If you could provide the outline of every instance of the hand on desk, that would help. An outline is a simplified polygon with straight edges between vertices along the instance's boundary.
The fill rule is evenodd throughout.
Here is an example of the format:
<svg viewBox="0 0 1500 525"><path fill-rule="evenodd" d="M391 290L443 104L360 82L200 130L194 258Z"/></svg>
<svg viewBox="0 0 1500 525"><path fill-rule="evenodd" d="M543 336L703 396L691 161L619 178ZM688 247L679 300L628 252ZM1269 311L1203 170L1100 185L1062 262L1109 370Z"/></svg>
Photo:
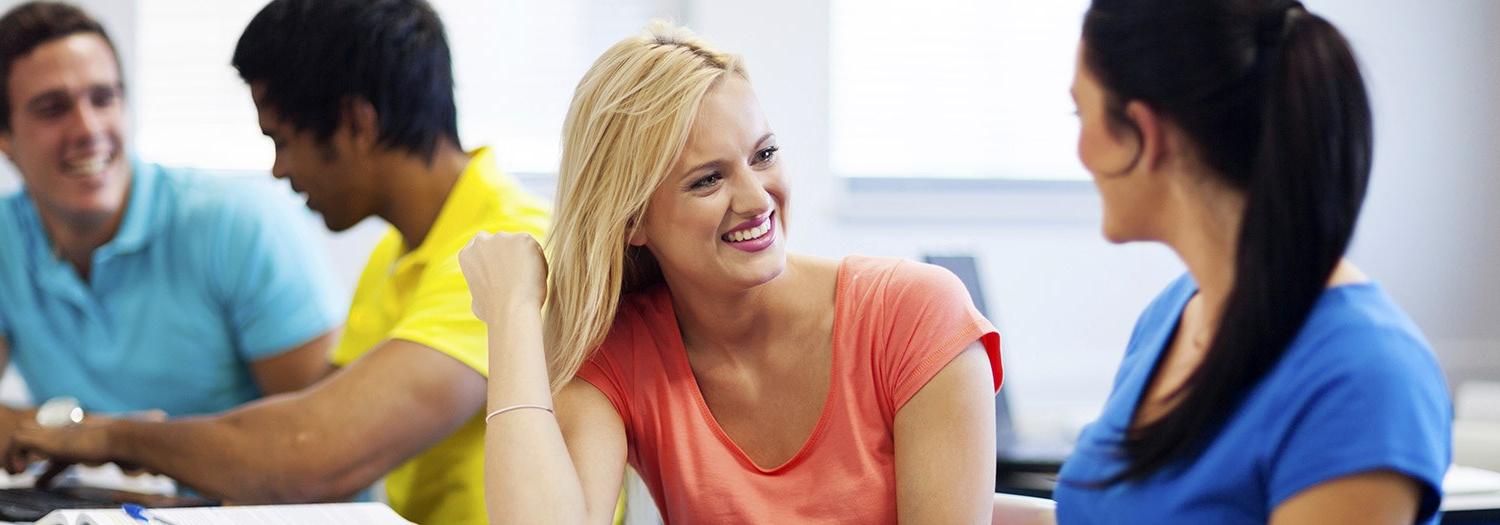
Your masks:
<svg viewBox="0 0 1500 525"><path fill-rule="evenodd" d="M22 410L15 409L8 407L0 406L0 451L8 451L12 449L12 441L15 434L23 422L30 421L34 421L34 411Z"/></svg>
<svg viewBox="0 0 1500 525"><path fill-rule="evenodd" d="M111 428L122 419L129 419L153 421L166 421L166 413L159 411L148 411L128 415L122 418L89 414L80 424L61 427L42 427L33 421L23 420L18 426L6 451L5 468L13 474L24 470L32 463L46 459L50 462L47 472L38 477L37 485L41 487L72 464L98 465L114 461L112 453L119 446L111 442ZM134 475L144 473L135 467L123 463L119 466L128 474Z"/></svg>

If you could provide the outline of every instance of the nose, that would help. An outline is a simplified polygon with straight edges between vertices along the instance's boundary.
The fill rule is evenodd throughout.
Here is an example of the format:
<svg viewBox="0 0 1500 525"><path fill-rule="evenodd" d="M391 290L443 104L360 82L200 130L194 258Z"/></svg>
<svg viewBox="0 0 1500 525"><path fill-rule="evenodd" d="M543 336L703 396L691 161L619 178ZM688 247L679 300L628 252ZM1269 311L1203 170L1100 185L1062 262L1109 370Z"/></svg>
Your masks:
<svg viewBox="0 0 1500 525"><path fill-rule="evenodd" d="M275 153L272 167L271 168L271 174L275 179L282 180L289 178L289 171L287 168L287 162L283 159L283 155L279 149Z"/></svg>
<svg viewBox="0 0 1500 525"><path fill-rule="evenodd" d="M104 117L96 107L86 99L79 101L75 107L73 125L75 140L80 145L86 147L103 138L107 131Z"/></svg>
<svg viewBox="0 0 1500 525"><path fill-rule="evenodd" d="M729 178L732 192L731 201L731 212L739 216L750 217L758 217L770 211L774 205L774 201L757 173L749 169L743 169Z"/></svg>

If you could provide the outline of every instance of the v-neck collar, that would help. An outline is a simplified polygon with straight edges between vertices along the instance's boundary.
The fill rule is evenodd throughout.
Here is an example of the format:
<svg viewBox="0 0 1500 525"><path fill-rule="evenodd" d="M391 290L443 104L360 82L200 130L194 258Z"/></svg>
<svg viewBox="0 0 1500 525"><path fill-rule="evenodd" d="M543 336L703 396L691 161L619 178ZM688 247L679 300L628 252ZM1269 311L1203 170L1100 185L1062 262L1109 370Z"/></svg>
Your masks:
<svg viewBox="0 0 1500 525"><path fill-rule="evenodd" d="M762 474L773 475L787 471L806 460L814 450L827 430L841 390L837 368L842 353L840 331L846 314L842 299L847 289L849 265L846 259L841 261L837 273L834 305L835 309L831 344L828 389L819 418L812 431L795 454L780 465L770 468L766 468L756 464L724 430L706 402L688 358L668 289L663 285L656 290L658 304L664 304L669 323L668 373L672 375L671 379L685 381L704 422L720 441L741 464Z"/></svg>

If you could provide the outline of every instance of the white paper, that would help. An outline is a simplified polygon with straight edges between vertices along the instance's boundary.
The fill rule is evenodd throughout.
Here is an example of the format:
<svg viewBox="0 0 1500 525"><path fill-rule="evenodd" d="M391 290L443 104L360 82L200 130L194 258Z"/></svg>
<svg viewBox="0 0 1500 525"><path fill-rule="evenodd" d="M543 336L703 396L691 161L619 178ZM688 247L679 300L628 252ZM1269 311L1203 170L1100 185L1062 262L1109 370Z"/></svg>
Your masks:
<svg viewBox="0 0 1500 525"><path fill-rule="evenodd" d="M175 525L288 525L299 524L350 525L412 525L387 506L379 502L322 504L212 507L165 509L151 509L150 513ZM119 509L89 509L85 510L60 510L50 513L36 524L40 525L141 525Z"/></svg>

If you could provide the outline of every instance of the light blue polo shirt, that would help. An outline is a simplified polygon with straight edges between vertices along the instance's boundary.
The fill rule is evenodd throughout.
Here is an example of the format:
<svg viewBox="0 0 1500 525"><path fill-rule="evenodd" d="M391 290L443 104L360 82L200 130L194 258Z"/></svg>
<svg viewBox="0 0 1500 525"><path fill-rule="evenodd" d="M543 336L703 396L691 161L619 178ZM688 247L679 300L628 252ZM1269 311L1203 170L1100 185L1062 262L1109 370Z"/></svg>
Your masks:
<svg viewBox="0 0 1500 525"><path fill-rule="evenodd" d="M1196 459L1179 460L1142 479L1106 486L1099 485L1126 466L1120 446L1150 377L1174 335L1181 313L1198 287L1186 274L1168 287L1142 315L1126 351L1113 390L1099 419L1082 430L1077 446L1059 474L1056 517L1059 524L1163 523L1264 524L1279 505L1305 490L1330 480L1371 471L1390 471L1407 476L1422 489L1416 523L1437 524L1442 480L1452 458L1452 409L1442 371L1420 330L1382 289L1374 283L1340 285L1324 291L1278 363L1253 387Z"/></svg>
<svg viewBox="0 0 1500 525"><path fill-rule="evenodd" d="M82 280L72 265L56 257L31 199L24 191L0 198L0 332L11 345L11 357L37 402L62 394L77 397L86 410L108 412L160 409L173 416L220 412L261 396L248 364L298 346L342 323L342 304L321 254L304 225L304 212L268 181L218 177L135 162L125 214L115 238L94 251L90 281Z"/></svg>

